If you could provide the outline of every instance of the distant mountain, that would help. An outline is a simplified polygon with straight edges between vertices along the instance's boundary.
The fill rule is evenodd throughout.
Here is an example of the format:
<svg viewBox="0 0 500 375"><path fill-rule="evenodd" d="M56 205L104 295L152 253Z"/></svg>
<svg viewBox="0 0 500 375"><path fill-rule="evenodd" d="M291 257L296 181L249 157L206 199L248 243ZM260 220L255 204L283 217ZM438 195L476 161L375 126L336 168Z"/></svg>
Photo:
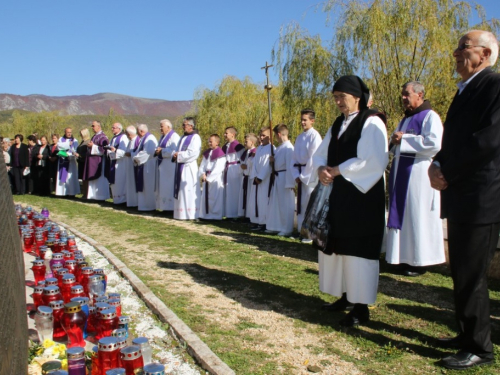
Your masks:
<svg viewBox="0 0 500 375"><path fill-rule="evenodd" d="M0 111L5 110L19 109L32 112L53 111L58 111L66 115L107 115L111 107L116 114L125 115L163 116L173 118L182 115L191 109L192 101L171 101L156 99L148 99L110 93L99 93L101 94L90 95L68 96L57 97L34 94L35 95L22 96L10 94L0 94Z"/></svg>

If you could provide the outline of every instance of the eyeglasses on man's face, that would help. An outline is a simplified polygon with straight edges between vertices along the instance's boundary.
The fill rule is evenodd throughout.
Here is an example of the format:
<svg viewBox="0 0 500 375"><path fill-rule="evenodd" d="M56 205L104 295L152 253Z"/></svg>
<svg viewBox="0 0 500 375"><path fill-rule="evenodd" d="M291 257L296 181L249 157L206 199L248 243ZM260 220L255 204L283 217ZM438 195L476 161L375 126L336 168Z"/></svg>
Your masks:
<svg viewBox="0 0 500 375"><path fill-rule="evenodd" d="M473 45L465 43L461 44L456 48L456 50L461 51L472 48L476 47L487 48L486 46L478 45Z"/></svg>

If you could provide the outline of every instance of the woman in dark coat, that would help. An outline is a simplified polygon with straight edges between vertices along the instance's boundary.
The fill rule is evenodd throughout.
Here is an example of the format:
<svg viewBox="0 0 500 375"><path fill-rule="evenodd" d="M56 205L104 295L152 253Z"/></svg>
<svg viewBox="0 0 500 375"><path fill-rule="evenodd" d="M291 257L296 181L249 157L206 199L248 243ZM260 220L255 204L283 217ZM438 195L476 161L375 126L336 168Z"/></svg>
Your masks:
<svg viewBox="0 0 500 375"><path fill-rule="evenodd" d="M85 128L80 131L82 139L76 151L77 160L78 166L78 177L82 182L82 187L81 192L83 195L83 199L85 199L87 195L88 185L88 181L83 181L83 175L85 164L86 156L88 149L88 144L91 139L89 129Z"/></svg>
<svg viewBox="0 0 500 375"><path fill-rule="evenodd" d="M56 190L55 189L55 187L58 169L58 157L57 155L58 151L57 144L59 139L59 135L57 134L52 134L51 139L52 137L52 143L49 148L49 182L51 178L52 179L52 183L50 185L50 191Z"/></svg>
<svg viewBox="0 0 500 375"><path fill-rule="evenodd" d="M24 138L21 134L15 135L15 143L10 147L9 154L11 158L11 172L13 176L14 189L14 193L20 195L26 194L25 193L24 173L30 165L29 154L28 146L22 142Z"/></svg>
<svg viewBox="0 0 500 375"><path fill-rule="evenodd" d="M35 147L34 153L32 152L34 164L31 169L31 172L34 179L34 193L40 195L45 196L50 194L50 186L49 163L50 147L48 144L48 140L46 136L40 137L41 145Z"/></svg>

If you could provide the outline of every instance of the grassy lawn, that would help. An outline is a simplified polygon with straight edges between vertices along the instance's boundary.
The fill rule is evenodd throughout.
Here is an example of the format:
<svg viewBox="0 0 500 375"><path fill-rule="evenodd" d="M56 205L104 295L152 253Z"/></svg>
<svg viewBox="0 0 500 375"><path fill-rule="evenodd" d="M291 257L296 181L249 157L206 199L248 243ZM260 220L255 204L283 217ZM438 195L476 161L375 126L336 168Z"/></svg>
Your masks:
<svg viewBox="0 0 500 375"><path fill-rule="evenodd" d="M145 217L131 214L123 206L113 210L111 203L88 204L78 198L73 200L16 195L16 202L49 208L54 219L63 221L99 241L123 261L154 293L204 340L210 348L238 374L306 374L308 365L318 366L326 373L405 374L453 374L459 372L440 369L434 363L448 352L434 345L434 338L454 334L455 327L451 289L452 285L446 266L436 266L419 278L406 278L396 274L382 261L377 305L371 311L371 322L359 328L341 329L337 323L345 313L331 313L320 310L321 304L334 300L331 296L321 293L318 288L317 252L308 245L267 235L251 233L244 225L227 222L213 223L181 223L159 213ZM493 322L493 343L500 344L500 282L492 280L490 286ZM459 373L464 374L500 374L500 364ZM286 344L276 335L284 328L291 333Z"/></svg>

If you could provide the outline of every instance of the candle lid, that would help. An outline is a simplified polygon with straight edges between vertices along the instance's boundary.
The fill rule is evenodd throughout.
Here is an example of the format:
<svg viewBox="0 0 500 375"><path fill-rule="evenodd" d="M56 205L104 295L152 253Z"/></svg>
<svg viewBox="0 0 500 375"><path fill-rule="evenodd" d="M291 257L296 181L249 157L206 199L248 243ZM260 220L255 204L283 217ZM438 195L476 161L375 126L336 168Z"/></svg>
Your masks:
<svg viewBox="0 0 500 375"><path fill-rule="evenodd" d="M115 337L118 339L117 346L120 350L121 349L127 346L127 338L125 337Z"/></svg>
<svg viewBox="0 0 500 375"><path fill-rule="evenodd" d="M163 364L155 363L152 363L145 365L143 368L145 374L143 375L164 375L165 373L165 367Z"/></svg>
<svg viewBox="0 0 500 375"><path fill-rule="evenodd" d="M85 267L81 268L81 273L84 275L92 275L93 273L93 268L91 267Z"/></svg>
<svg viewBox="0 0 500 375"><path fill-rule="evenodd" d="M108 297L111 299L121 299L121 294L116 292L112 292L114 293L108 293Z"/></svg>
<svg viewBox="0 0 500 375"><path fill-rule="evenodd" d="M116 299L108 299L107 303L112 306L120 306L120 300Z"/></svg>
<svg viewBox="0 0 500 375"><path fill-rule="evenodd" d="M96 310L95 306L89 306L89 314L94 314Z"/></svg>
<svg viewBox="0 0 500 375"><path fill-rule="evenodd" d="M119 323L122 324L127 324L131 321L130 320L129 316L125 316L123 315L119 317Z"/></svg>
<svg viewBox="0 0 500 375"><path fill-rule="evenodd" d="M100 311L100 319L107 320L116 318L116 309L113 307L108 307L110 308Z"/></svg>
<svg viewBox="0 0 500 375"><path fill-rule="evenodd" d="M57 300L49 302L49 306L54 310L58 310L64 308L64 301L62 300Z"/></svg>
<svg viewBox="0 0 500 375"><path fill-rule="evenodd" d="M80 306L88 305L89 303L89 298L87 297L74 297L69 300L72 302L76 302L80 304Z"/></svg>
<svg viewBox="0 0 500 375"><path fill-rule="evenodd" d="M65 262L65 266L76 266L77 262L74 260L66 260Z"/></svg>
<svg viewBox="0 0 500 375"><path fill-rule="evenodd" d="M115 368L106 371L105 375L124 375L126 374L126 370L123 368Z"/></svg>
<svg viewBox="0 0 500 375"><path fill-rule="evenodd" d="M52 316L53 312L52 308L51 308L47 306L39 306L37 310L37 314L38 314L44 317L48 317Z"/></svg>
<svg viewBox="0 0 500 375"><path fill-rule="evenodd" d="M136 345L131 345L120 350L121 355L121 359L125 361L134 360L141 357L142 353L140 347Z"/></svg>
<svg viewBox="0 0 500 375"><path fill-rule="evenodd" d="M86 264L84 265L88 264L86 263L84 258L82 257L84 256L79 256L75 255L75 261L76 261L78 265L82 264Z"/></svg>
<svg viewBox="0 0 500 375"><path fill-rule="evenodd" d="M37 294L43 294L43 291L45 287L44 285L38 285L34 287L34 293Z"/></svg>
<svg viewBox="0 0 500 375"><path fill-rule="evenodd" d="M112 306L105 302L99 302L94 305L96 307L97 311L102 311L107 309Z"/></svg>
<svg viewBox="0 0 500 375"><path fill-rule="evenodd" d="M67 349L66 352L68 359L69 360L76 360L81 359L85 357L85 349L82 347L81 347L75 346L77 347L72 347Z"/></svg>
<svg viewBox="0 0 500 375"><path fill-rule="evenodd" d="M44 295L55 295L59 293L60 293L59 287L55 285L52 285L44 287L43 292Z"/></svg>
<svg viewBox="0 0 500 375"><path fill-rule="evenodd" d="M94 297L94 301L97 303L95 304L102 303L107 303L108 299L109 298L104 295L100 295L102 296L99 296L95 298Z"/></svg>
<svg viewBox="0 0 500 375"><path fill-rule="evenodd" d="M40 286L46 286L46 284L45 280L41 280L39 281L38 281L37 285Z"/></svg>
<svg viewBox="0 0 500 375"><path fill-rule="evenodd" d="M63 275L62 279L62 283L65 284L71 284L75 282L76 282L75 276L73 274L67 273Z"/></svg>
<svg viewBox="0 0 500 375"><path fill-rule="evenodd" d="M71 287L71 294L80 294L84 292L83 286L79 285L76 285Z"/></svg>
<svg viewBox="0 0 500 375"><path fill-rule="evenodd" d="M52 265L51 264L51 268L53 272L53 273L57 273L58 270L63 268L63 267L62 263L56 263Z"/></svg>
<svg viewBox="0 0 500 375"><path fill-rule="evenodd" d="M112 331L112 336L115 337L121 338L122 337L126 337L128 335L128 331L126 329L120 328Z"/></svg>
<svg viewBox="0 0 500 375"><path fill-rule="evenodd" d="M133 339L132 343L136 345L142 346L140 345L142 345L150 343L146 337L138 337L134 339Z"/></svg>
<svg viewBox="0 0 500 375"><path fill-rule="evenodd" d="M46 278L45 281L46 281L46 285L47 287L50 286L56 286L58 285L58 281L57 278Z"/></svg>
<svg viewBox="0 0 500 375"><path fill-rule="evenodd" d="M40 259L37 259L33 261L32 260L33 266L43 266L44 264L44 260Z"/></svg>
<svg viewBox="0 0 500 375"><path fill-rule="evenodd" d="M100 274L104 275L104 270L100 268L96 268L95 270L94 268L94 273L96 274Z"/></svg>
<svg viewBox="0 0 500 375"><path fill-rule="evenodd" d="M94 345L92 348L92 352L95 353L99 352L98 351L98 345Z"/></svg>
<svg viewBox="0 0 500 375"><path fill-rule="evenodd" d="M66 268L61 267L63 268L59 268L55 271L59 277L60 276L61 276L67 273L68 273L69 270Z"/></svg>
<svg viewBox="0 0 500 375"><path fill-rule="evenodd" d="M98 350L101 351L107 351L107 352L116 350L117 348L117 338L108 336L109 337L104 337L99 340L98 343Z"/></svg>
<svg viewBox="0 0 500 375"><path fill-rule="evenodd" d="M77 302L72 302L65 304L64 311L66 313L76 313L81 311L81 305Z"/></svg>
<svg viewBox="0 0 500 375"><path fill-rule="evenodd" d="M95 274L91 276L87 279L89 279L89 283L99 283L100 281L100 276Z"/></svg>
<svg viewBox="0 0 500 375"><path fill-rule="evenodd" d="M54 253L53 256L53 260L62 260L63 258L63 254L61 253Z"/></svg>

